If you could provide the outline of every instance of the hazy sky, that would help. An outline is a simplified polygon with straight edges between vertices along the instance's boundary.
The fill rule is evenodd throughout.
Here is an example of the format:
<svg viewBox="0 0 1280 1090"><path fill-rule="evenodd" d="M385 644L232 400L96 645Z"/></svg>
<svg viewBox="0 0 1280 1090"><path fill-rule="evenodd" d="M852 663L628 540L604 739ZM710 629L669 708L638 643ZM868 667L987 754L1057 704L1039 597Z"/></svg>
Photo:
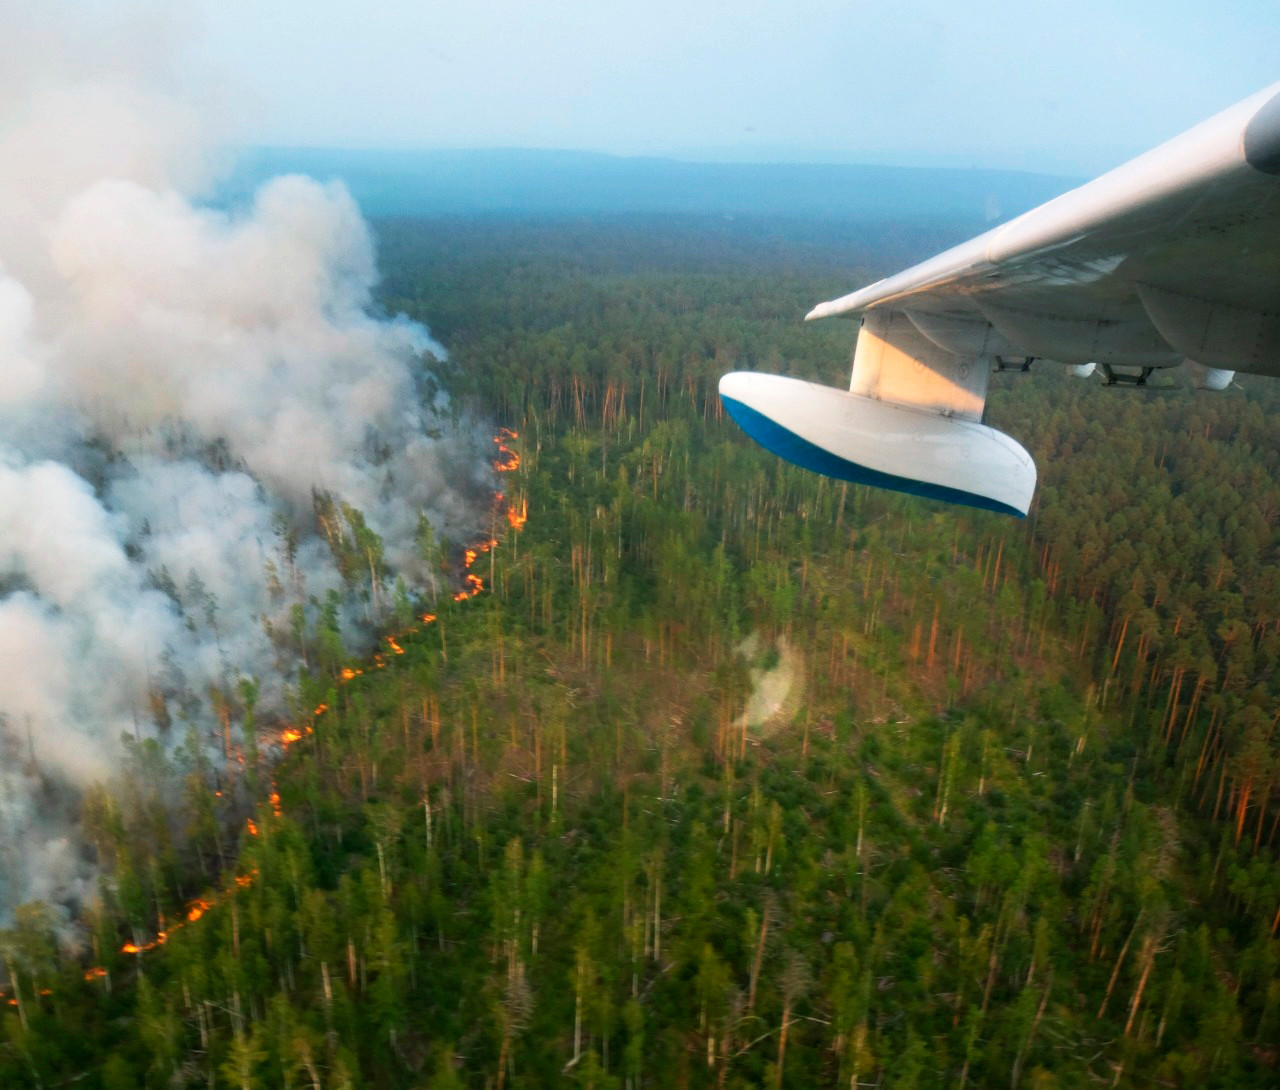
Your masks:
<svg viewBox="0 0 1280 1090"><path fill-rule="evenodd" d="M353 146L548 147L741 158L810 158L1006 166L1084 173L1112 165L1280 78L1280 2L1247 0L1219 6L1202 0L853 0L370 0L198 0L192 70L216 69L225 81L246 142Z"/></svg>

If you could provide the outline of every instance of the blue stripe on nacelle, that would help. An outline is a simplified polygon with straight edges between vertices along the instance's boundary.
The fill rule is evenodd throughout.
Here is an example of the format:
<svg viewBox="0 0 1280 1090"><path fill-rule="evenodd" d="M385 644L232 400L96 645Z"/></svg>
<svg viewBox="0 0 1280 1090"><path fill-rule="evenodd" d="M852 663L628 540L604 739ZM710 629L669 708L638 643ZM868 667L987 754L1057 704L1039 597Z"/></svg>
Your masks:
<svg viewBox="0 0 1280 1090"><path fill-rule="evenodd" d="M733 398L722 395L722 400L730 416L757 443L788 461L801 467L833 478L864 484L927 498L1023 517L1023 511L985 496L875 470L843 458L802 438L760 412Z"/></svg>

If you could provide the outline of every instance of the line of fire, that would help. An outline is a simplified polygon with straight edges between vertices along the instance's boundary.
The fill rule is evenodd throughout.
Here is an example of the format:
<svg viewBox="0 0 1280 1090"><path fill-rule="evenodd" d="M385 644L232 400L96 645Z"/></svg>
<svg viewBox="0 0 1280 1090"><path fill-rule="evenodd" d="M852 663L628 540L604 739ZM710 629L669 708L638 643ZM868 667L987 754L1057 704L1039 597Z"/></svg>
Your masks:
<svg viewBox="0 0 1280 1090"><path fill-rule="evenodd" d="M252 886L258 874L257 867L233 878L232 883L216 894L195 899L187 905L182 919L162 926L150 941L129 941L122 945L121 952L128 955L139 955L162 946L175 932L196 921L240 890ZM477 596L485 590L483 578L471 570L478 559L501 544L497 538L489 537L465 546L462 563L462 588L452 594L452 600L460 602ZM514 429L500 428L493 438L498 453L492 467L498 474L510 474L520 469L521 457L509 444L520 438ZM312 711L311 722L302 725L282 724L272 739L283 755L295 744L314 732L314 724L329 708L322 702ZM527 500L522 499L518 509L503 491L496 491L493 500L495 516L506 520L514 531L522 530L528 519ZM405 654L401 642L410 632L401 632L383 637L387 650L396 655ZM282 816L281 800L273 777L268 800L275 816ZM101 966L92 966L84 971L84 980L104 979L109 985L108 970ZM338 680L344 684L365 673L365 669L348 667L340 672ZM424 613L414 631L421 631L437 621L437 613ZM249 816L245 825L246 836L260 836L258 824ZM374 669L384 668L387 663L385 652L374 652L372 663ZM12 1008L20 1005L20 999L0 991L0 995ZM51 989L44 988L37 994L41 997L51 995ZM236 758L244 765L244 755L239 753Z"/></svg>

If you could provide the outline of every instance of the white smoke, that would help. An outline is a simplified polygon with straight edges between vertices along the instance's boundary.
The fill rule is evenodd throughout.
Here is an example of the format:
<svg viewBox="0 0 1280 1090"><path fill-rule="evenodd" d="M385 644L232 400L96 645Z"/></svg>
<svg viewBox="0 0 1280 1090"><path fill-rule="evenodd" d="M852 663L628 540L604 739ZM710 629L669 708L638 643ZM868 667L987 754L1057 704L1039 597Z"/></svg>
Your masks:
<svg viewBox="0 0 1280 1090"><path fill-rule="evenodd" d="M76 830L76 792L119 768L122 736L153 736L176 722L212 730L211 688L231 693L242 676L260 680L263 706L278 705L299 650L284 634L297 604L310 611L334 588L346 594L348 619L377 620L372 602L355 603L356 580L343 581L312 510L317 491L359 512L385 545L385 569L372 591L384 600L394 579L422 589L433 579L414 542L423 515L444 537L460 537L475 525L489 477L472 426L454 421L442 396L425 397L425 364L442 353L420 325L371 315L376 263L369 232L344 188L294 176L263 185L249 208L233 212L199 206L191 197L205 181L207 136L198 115L165 87L163 46L171 28L152 11L126 25L87 27L83 10L50 3L22 9L0 0L0 893L0 915L33 896L73 905L92 890L93 863ZM59 26L80 27L74 41Z"/></svg>

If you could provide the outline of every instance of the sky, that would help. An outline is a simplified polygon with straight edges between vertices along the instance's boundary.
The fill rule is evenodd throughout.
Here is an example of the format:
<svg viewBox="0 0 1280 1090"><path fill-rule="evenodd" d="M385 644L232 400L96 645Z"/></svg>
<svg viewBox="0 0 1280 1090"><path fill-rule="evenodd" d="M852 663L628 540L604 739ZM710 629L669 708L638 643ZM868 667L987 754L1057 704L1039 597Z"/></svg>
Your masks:
<svg viewBox="0 0 1280 1090"><path fill-rule="evenodd" d="M859 0L631 0L193 0L187 73L192 82L218 77L236 137L244 143L357 147L535 147L716 159L850 161L1001 167L1081 174L1104 170L1280 78L1280 5L1273 0L1244 0L1220 7L1200 0L1047 0Z"/></svg>

